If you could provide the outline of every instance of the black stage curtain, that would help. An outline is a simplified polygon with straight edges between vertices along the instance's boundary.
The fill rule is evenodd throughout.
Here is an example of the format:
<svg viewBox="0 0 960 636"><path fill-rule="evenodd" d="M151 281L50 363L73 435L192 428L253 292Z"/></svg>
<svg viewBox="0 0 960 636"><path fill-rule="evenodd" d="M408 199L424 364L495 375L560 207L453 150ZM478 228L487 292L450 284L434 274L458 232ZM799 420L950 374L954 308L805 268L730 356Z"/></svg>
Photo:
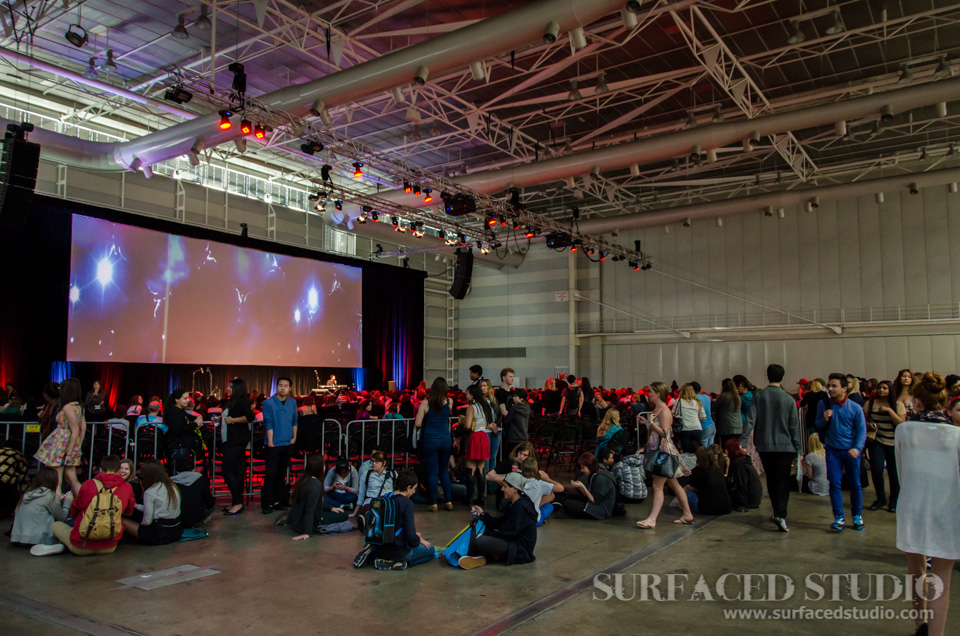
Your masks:
<svg viewBox="0 0 960 636"><path fill-rule="evenodd" d="M13 382L26 397L38 397L45 381L77 376L87 391L95 378L102 381L111 406L126 404L132 394L163 397L176 387L209 392L210 376L192 373L202 367L185 365L91 362L65 363L70 255L71 214L76 213L166 232L274 252L362 267L363 271L363 368L285 368L225 365L201 368L212 371L214 387L221 393L231 377L243 377L251 391L271 392L278 376L292 377L296 394L305 394L333 372L340 382L361 390L384 389L392 379L399 389L415 387L423 374L423 272L348 259L298 248L121 212L45 196L36 195L24 230L3 232L0 236L0 271L5 279L5 292L0 298L0 382Z"/></svg>

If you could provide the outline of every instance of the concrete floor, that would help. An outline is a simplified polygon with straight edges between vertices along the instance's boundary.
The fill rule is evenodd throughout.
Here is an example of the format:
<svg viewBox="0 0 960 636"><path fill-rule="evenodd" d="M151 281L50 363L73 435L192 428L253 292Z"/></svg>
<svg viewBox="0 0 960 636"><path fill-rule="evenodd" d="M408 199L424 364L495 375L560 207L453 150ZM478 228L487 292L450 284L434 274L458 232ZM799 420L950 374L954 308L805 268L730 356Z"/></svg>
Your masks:
<svg viewBox="0 0 960 636"><path fill-rule="evenodd" d="M791 499L790 534L777 533L770 522L767 499L759 510L720 518L701 517L695 526L675 526L676 509L665 510L655 531L635 529L634 521L645 516L650 503L628 506L628 517L599 522L552 518L540 531L535 564L508 568L493 566L467 572L436 562L401 572L355 571L350 562L360 547L359 533L292 542L292 533L277 528L254 507L235 518L215 517L207 539L154 548L121 545L113 555L79 558L68 554L39 558L8 544L0 547L0 634L324 634L333 633L458 634L515 632L525 634L591 633L682 634L911 634L911 620L787 620L725 619L723 609L836 608L842 606L869 609L879 605L898 611L910 608L905 601L851 601L848 590L841 591L842 602L804 600L804 577L811 573L866 573L904 576L906 558L894 548L895 516L886 512L866 512L867 532L847 530L838 536L827 528L831 517L828 499L796 494ZM776 573L792 577L798 592L783 602L689 601L690 587L701 574L711 587L722 573ZM594 574L602 571L632 574L687 574L690 582L678 601L633 599L637 577L625 576L623 592L628 600L595 600L608 596L592 584ZM118 580L187 564L215 569L221 573L148 591L122 586ZM431 514L418 507L418 528L427 539L443 545L471 519L462 505L456 511ZM960 633L960 605L956 605L946 633ZM741 587L736 579L726 588L733 593ZM953 587L953 601L960 595L960 586ZM12 522L4 520L0 528L4 533Z"/></svg>

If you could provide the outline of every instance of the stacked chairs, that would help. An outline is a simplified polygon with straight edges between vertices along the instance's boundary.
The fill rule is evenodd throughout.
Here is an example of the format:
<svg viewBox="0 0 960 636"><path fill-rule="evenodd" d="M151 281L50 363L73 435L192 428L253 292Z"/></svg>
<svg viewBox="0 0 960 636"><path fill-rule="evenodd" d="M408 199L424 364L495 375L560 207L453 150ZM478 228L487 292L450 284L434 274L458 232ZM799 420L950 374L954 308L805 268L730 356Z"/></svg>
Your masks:
<svg viewBox="0 0 960 636"><path fill-rule="evenodd" d="M547 466L552 463L559 467L568 465L572 468L576 463L580 450L581 434L578 426L568 422L560 425L556 430L548 457Z"/></svg>
<svg viewBox="0 0 960 636"><path fill-rule="evenodd" d="M542 421L535 432L531 435L531 442L534 444L535 452L539 461L549 460L553 448L554 438L558 429L556 423L551 421Z"/></svg>

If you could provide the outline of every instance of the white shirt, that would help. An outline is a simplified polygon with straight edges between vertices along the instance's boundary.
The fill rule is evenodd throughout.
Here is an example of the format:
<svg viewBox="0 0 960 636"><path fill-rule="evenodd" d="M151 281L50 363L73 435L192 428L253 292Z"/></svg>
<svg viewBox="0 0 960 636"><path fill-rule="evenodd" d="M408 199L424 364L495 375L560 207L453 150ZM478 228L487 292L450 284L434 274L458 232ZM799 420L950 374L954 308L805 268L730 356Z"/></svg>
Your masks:
<svg viewBox="0 0 960 636"><path fill-rule="evenodd" d="M897 515L897 548L905 552L952 560L960 559L960 493L960 427L942 423L906 421L895 428L895 443L897 467L901 485Z"/></svg>
<svg viewBox="0 0 960 636"><path fill-rule="evenodd" d="M678 400L679 404L679 417L682 422L682 431L698 431L702 429L701 421L699 415L702 410L702 403L696 398L691 401L682 399Z"/></svg>
<svg viewBox="0 0 960 636"><path fill-rule="evenodd" d="M549 482L538 479L526 479L523 485L523 491L533 502L538 514L538 523L541 518L541 513L540 508L542 497L553 492L553 484Z"/></svg>

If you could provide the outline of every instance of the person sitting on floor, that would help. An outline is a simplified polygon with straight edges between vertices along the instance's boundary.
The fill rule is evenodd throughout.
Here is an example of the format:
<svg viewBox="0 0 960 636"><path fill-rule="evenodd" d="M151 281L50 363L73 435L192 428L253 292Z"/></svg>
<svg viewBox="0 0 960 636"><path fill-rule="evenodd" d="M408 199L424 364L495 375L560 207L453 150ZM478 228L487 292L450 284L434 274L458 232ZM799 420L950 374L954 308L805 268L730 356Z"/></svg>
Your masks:
<svg viewBox="0 0 960 636"><path fill-rule="evenodd" d="M530 498L523 491L524 480L521 474L510 473L504 477L500 487L503 491L505 500L510 505L501 517L493 517L477 506L472 508L473 515L485 524L485 532L474 540L469 549L469 556L464 556L459 559L460 568L472 569L486 565L488 561L501 562L507 565L531 563L535 560L534 550L537 539L537 510Z"/></svg>
<svg viewBox="0 0 960 636"><path fill-rule="evenodd" d="M599 456L600 452L607 447L614 435L623 430L620 424L620 412L614 408L607 411L601 424L598 428L596 436L597 440L596 454Z"/></svg>
<svg viewBox="0 0 960 636"><path fill-rule="evenodd" d="M435 549L416 530L413 504L410 498L416 490L417 480L416 474L411 470L400 471L394 482L394 491L390 495L394 501L396 526L394 542L378 546L365 543L363 550L354 558L354 568L361 568L373 557L375 569L382 570L403 570L435 559Z"/></svg>
<svg viewBox="0 0 960 636"><path fill-rule="evenodd" d="M324 479L324 488L326 496L331 505L342 507L353 506L358 502L359 480L359 475L356 469L347 460L341 459L327 473Z"/></svg>
<svg viewBox="0 0 960 636"><path fill-rule="evenodd" d="M67 520L73 497L72 492L58 496L59 476L54 468L41 465L36 475L23 495L17 507L11 534L11 543L26 545L60 545L52 530L52 524L58 521L63 522Z"/></svg>
<svg viewBox="0 0 960 636"><path fill-rule="evenodd" d="M206 522L214 511L215 503L209 480L205 475L196 471L196 463L192 455L177 458L177 474L170 479L176 484L180 495L181 521L184 528L189 528Z"/></svg>
<svg viewBox="0 0 960 636"><path fill-rule="evenodd" d="M121 514L128 515L133 511L136 504L130 485L118 474L121 460L117 455L108 455L101 461L99 473L93 478L84 482L70 507L69 517L75 520L73 527L62 521L54 522L51 529L60 543L56 545L34 545L31 549L31 554L38 556L61 553L65 547L74 554L81 556L112 553L124 531L126 523L117 523L114 527L115 517L110 514L110 526L115 534L110 538L96 539L85 538L81 534L81 528L88 529L84 519L92 501L100 494L112 491L112 495L117 499Z"/></svg>
<svg viewBox="0 0 960 636"><path fill-rule="evenodd" d="M180 516L180 497L178 489L168 475L162 463L157 460L150 460L141 465L141 478L144 488L144 504L136 507L142 509L143 517L140 523L125 517L122 522L125 530L143 545L165 545L179 540L183 532L183 527Z"/></svg>
<svg viewBox="0 0 960 636"><path fill-rule="evenodd" d="M606 466L617 479L617 493L616 502L621 503L641 503L647 498L647 487L645 482L644 455L638 454L624 455L620 461L613 463L614 456L612 450L608 448L599 453L601 465Z"/></svg>
<svg viewBox="0 0 960 636"><path fill-rule="evenodd" d="M829 494L829 484L826 471L826 451L821 441L818 433L811 433L808 439L808 452L802 459L802 470L803 474L802 491L820 496L825 496Z"/></svg>
<svg viewBox="0 0 960 636"><path fill-rule="evenodd" d="M721 453L719 445L713 445L709 448L704 446L699 447L696 452L697 464L693 470L688 483L685 487L688 501L692 512L707 515L725 515L731 512L731 500L726 484L726 457ZM678 505L675 499L671 505Z"/></svg>
<svg viewBox="0 0 960 636"><path fill-rule="evenodd" d="M545 471L539 470L538 461L533 457L529 457L521 463L521 473L524 478L524 482L522 488L525 494L530 498L538 512L537 526L541 526L554 511L554 502L556 495L564 491L564 487L559 483L551 479Z"/></svg>
<svg viewBox="0 0 960 636"><path fill-rule="evenodd" d="M595 456L588 452L584 452L578 459L578 465L582 478L571 482L571 488L566 491L567 495L563 503L564 512L571 517L600 520L609 518L613 513L616 498L617 488L616 479L611 472L601 467Z"/></svg>
<svg viewBox="0 0 960 636"><path fill-rule="evenodd" d="M386 493L390 493L394 488L395 473L386 469L386 455L380 450L372 452L370 468L360 473L360 487L358 497L358 507L351 516L357 517L359 528L363 531L364 515L369 509L372 500Z"/></svg>
<svg viewBox="0 0 960 636"><path fill-rule="evenodd" d="M294 486L291 497L291 507L288 514L283 515L276 521L277 525L288 524L297 534L292 540L305 540L318 530L318 526L346 521L348 516L341 507L336 507L324 498L324 487L320 480L324 467L324 456L318 453L309 456L306 460L304 470Z"/></svg>
<svg viewBox="0 0 960 636"><path fill-rule="evenodd" d="M741 448L738 440L731 439L727 441L725 450L729 460L729 465L727 481L732 508L740 512L745 512L749 509L759 508L762 499L763 489L759 476L747 452Z"/></svg>

